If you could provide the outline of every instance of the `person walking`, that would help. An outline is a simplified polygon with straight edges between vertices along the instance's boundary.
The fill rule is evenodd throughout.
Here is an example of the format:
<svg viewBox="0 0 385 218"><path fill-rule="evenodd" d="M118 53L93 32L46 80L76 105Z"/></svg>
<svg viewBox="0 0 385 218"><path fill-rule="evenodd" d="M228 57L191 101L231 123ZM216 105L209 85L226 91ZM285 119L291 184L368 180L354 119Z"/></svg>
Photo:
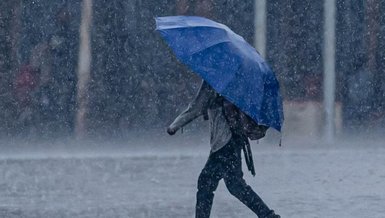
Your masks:
<svg viewBox="0 0 385 218"><path fill-rule="evenodd" d="M214 193L218 186L220 180L223 179L229 192L238 199L256 214L260 218L281 218L274 211L270 209L252 188L247 184L243 178L241 155L242 147L246 144L248 139L232 129L225 116L223 104L224 98L213 89L207 82L203 81L199 90L195 98L189 105L172 123L167 129L168 135L173 135L180 129L198 117L203 116L209 120L211 150L207 161L198 178L196 201L196 210L195 214L196 218L203 218L210 217L211 208L213 203Z"/></svg>

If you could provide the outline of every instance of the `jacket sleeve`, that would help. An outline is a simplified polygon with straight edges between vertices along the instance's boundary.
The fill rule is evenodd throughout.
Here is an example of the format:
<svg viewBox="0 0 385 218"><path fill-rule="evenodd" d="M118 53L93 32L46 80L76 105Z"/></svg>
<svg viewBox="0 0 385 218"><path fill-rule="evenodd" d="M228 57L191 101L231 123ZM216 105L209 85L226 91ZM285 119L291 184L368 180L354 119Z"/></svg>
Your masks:
<svg viewBox="0 0 385 218"><path fill-rule="evenodd" d="M198 93L195 98L188 106L174 121L169 127L172 131L176 131L178 130L192 121L196 118L204 114L205 112L208 108L212 99L215 97L215 92L207 83L203 81Z"/></svg>

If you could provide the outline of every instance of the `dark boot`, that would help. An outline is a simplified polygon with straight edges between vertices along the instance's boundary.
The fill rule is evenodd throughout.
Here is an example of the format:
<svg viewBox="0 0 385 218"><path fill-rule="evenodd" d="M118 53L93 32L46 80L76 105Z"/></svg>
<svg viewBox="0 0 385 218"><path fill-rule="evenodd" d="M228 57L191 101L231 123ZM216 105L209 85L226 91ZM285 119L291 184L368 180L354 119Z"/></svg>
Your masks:
<svg viewBox="0 0 385 218"><path fill-rule="evenodd" d="M266 216L264 217L267 218L281 218L281 216L277 214L276 215L272 209L269 214Z"/></svg>
<svg viewBox="0 0 385 218"><path fill-rule="evenodd" d="M196 218L209 218L210 216L211 209L213 202L214 194L212 193L207 193L200 191L197 192L196 211Z"/></svg>

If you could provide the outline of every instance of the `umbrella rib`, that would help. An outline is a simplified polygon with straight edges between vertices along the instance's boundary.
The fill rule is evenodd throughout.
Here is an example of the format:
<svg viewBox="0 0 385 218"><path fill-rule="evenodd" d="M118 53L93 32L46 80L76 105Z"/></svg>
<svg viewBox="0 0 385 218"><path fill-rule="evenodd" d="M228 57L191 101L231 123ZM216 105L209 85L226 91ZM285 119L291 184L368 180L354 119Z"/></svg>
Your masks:
<svg viewBox="0 0 385 218"><path fill-rule="evenodd" d="M197 51L194 51L190 54L188 55L191 56L201 52L205 51L205 50L221 44L228 43L230 43L230 41L228 40L224 41L218 42L211 44L213 45L206 46L205 48L196 50Z"/></svg>
<svg viewBox="0 0 385 218"><path fill-rule="evenodd" d="M232 31L226 27L227 26L221 25L217 26L209 25L205 25L201 24L198 26L185 26L179 25L164 27L166 25L159 24L156 28L156 30L165 30L180 29L184 29L201 28L207 28L220 29L224 29L228 31Z"/></svg>

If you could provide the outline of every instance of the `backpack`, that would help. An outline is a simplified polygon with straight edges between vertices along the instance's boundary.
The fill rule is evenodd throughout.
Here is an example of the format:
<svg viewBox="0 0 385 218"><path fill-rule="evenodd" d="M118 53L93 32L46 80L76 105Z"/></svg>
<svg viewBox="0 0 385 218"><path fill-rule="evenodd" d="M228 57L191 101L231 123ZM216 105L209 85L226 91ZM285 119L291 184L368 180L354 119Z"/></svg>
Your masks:
<svg viewBox="0 0 385 218"><path fill-rule="evenodd" d="M257 124L252 118L240 110L233 104L227 100L223 98L223 106L224 114L232 131L236 133L236 134L243 135L250 139L251 140L258 140L264 137L265 137L267 131L269 127L267 126Z"/></svg>

